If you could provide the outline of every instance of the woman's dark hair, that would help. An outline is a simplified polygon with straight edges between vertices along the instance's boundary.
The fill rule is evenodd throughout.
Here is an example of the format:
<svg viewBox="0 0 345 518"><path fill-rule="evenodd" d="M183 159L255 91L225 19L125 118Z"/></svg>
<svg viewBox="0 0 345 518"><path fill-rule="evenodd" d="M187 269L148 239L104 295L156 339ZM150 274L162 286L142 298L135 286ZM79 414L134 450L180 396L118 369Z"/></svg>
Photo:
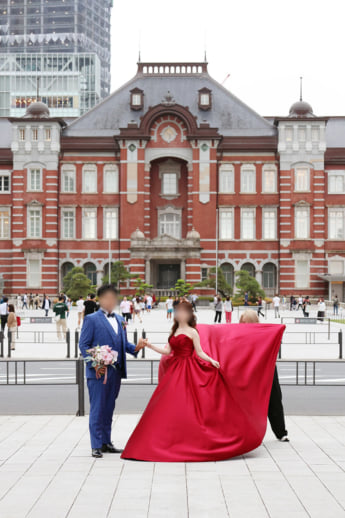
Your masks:
<svg viewBox="0 0 345 518"><path fill-rule="evenodd" d="M8 307L8 311L11 312L15 312L15 309L13 304L9 304Z"/></svg>
<svg viewBox="0 0 345 518"><path fill-rule="evenodd" d="M228 301L230 301L230 296L227 296L226 299Z"/></svg>
<svg viewBox="0 0 345 518"><path fill-rule="evenodd" d="M109 292L113 293L115 295L119 294L118 293L118 292L114 285L110 284L103 284L97 291L97 296L100 297L106 293ZM90 298L93 298L91 295L90 296Z"/></svg>
<svg viewBox="0 0 345 518"><path fill-rule="evenodd" d="M179 326L179 322L176 319L176 312L179 308L183 308L190 313L190 315L187 324L191 327L196 328L197 323L192 304L185 300L183 300L176 305L175 314L173 325L170 332L169 339L174 335Z"/></svg>

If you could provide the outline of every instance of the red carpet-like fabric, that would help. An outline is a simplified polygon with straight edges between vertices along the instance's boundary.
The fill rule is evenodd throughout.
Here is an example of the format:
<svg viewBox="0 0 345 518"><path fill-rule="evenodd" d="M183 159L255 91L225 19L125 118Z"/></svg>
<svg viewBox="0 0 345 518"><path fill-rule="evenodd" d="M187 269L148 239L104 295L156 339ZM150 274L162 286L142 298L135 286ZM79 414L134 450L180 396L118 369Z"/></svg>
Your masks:
<svg viewBox="0 0 345 518"><path fill-rule="evenodd" d="M139 422L129 440L121 458L162 462L213 461L226 459L246 453L256 448L261 444L266 431L268 406L276 360L285 326L272 324L252 324L198 325L202 348L209 355L220 362L220 371L195 355L192 339L182 333L169 339L173 354L162 358L160 369L160 381Z"/></svg>

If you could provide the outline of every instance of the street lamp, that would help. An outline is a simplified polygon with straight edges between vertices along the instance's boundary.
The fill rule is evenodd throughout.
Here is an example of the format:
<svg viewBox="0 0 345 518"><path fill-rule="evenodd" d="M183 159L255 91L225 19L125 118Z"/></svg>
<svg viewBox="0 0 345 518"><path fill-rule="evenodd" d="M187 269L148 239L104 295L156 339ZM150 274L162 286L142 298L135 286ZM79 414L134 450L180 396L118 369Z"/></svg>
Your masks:
<svg viewBox="0 0 345 518"><path fill-rule="evenodd" d="M109 284L111 284L111 238L109 238L108 243L108 268Z"/></svg>

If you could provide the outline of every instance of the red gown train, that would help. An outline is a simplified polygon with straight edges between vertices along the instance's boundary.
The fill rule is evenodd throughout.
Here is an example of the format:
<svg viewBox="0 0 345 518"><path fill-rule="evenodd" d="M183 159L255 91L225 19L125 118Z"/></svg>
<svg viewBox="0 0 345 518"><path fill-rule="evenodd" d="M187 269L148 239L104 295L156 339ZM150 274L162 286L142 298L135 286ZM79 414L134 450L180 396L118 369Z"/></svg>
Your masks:
<svg viewBox="0 0 345 518"><path fill-rule="evenodd" d="M248 452L258 447L264 438L267 422L267 414L275 364L285 326L273 324L250 324L197 325L203 350L213 358L221 362L219 370L201 359L195 354L192 340L184 334L173 336L170 340L172 355L162 357L160 369L160 381L122 454L121 458L160 462L214 461L228 459Z"/></svg>

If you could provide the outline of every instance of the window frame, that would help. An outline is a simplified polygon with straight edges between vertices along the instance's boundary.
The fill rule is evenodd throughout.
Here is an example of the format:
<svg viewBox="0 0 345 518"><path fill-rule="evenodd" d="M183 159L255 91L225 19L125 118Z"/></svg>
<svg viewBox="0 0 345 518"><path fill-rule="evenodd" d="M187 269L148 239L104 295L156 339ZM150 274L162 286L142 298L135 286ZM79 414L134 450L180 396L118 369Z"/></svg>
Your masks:
<svg viewBox="0 0 345 518"><path fill-rule="evenodd" d="M82 240L88 241L92 241L97 240L98 228L98 224L97 226L98 220L98 212L97 207L83 207L82 210ZM95 214L95 237L85 237L85 230L86 216L86 212L91 210L96 213Z"/></svg>
<svg viewBox="0 0 345 518"><path fill-rule="evenodd" d="M277 167L274 165L269 165L267 164L263 166L262 171L262 194L277 194ZM271 191L266 190L265 187L265 173L267 173L268 172L273 172L274 176L274 189Z"/></svg>
<svg viewBox="0 0 345 518"><path fill-rule="evenodd" d="M66 193L76 193L76 166L73 164L63 164L61 168L61 188L60 192L65 194ZM73 176L73 190L65 190L65 175L70 172L71 172Z"/></svg>
<svg viewBox="0 0 345 518"><path fill-rule="evenodd" d="M234 170L234 166L231 164L221 164L219 168L219 181L218 192L221 194L234 194L235 190L235 186L234 177L235 177ZM223 184L229 182L230 186L229 190L223 189L224 185ZM224 176L225 172L229 174L229 179L231 179L224 182Z"/></svg>
<svg viewBox="0 0 345 518"><path fill-rule="evenodd" d="M172 172L174 171L169 172L167 171L165 172L161 172L161 195L164 196L176 196L179 194L178 189L178 184L179 176L177 172ZM175 178L175 192L166 192L165 189L165 178L168 176L174 176Z"/></svg>
<svg viewBox="0 0 345 518"><path fill-rule="evenodd" d="M256 194L256 168L254 164L242 164L240 174L240 194ZM244 190L244 172L246 172L247 171L252 173L254 182L253 183L253 189L252 191L248 191Z"/></svg>
<svg viewBox="0 0 345 518"><path fill-rule="evenodd" d="M294 239L298 240L309 239L310 239L310 206L308 205L295 205L294 210ZM307 235L305 236L301 236L297 235L297 214L299 210L306 210L307 212L307 223L306 227L307 231Z"/></svg>
<svg viewBox="0 0 345 518"><path fill-rule="evenodd" d="M42 239L42 232L43 228L42 221L42 206L32 205L28 205L27 208L27 238L32 239ZM30 216L31 211L35 211L39 212L39 230L38 235L33 235L31 232L31 214Z"/></svg>
<svg viewBox="0 0 345 518"><path fill-rule="evenodd" d="M7 240L11 238L11 208L8 206L0 206L0 236L0 240ZM4 219L1 215L7 212L8 214L8 234L6 235L2 235L3 222L1 221Z"/></svg>
<svg viewBox="0 0 345 518"><path fill-rule="evenodd" d="M327 236L328 240L335 241L345 241L345 208L341 207L328 207L328 231ZM331 221L331 217L330 213L333 211L334 212L341 212L342 214L342 237L336 238L338 237L331 237L331 231L330 233L332 226Z"/></svg>
<svg viewBox="0 0 345 518"><path fill-rule="evenodd" d="M235 214L234 207L223 207L219 209L219 240L222 241L227 241L234 240L234 222ZM231 215L231 220L230 231L231 237L224 237L224 232L222 231L222 227L223 221L222 223L222 218L224 213L230 213Z"/></svg>
<svg viewBox="0 0 345 518"><path fill-rule="evenodd" d="M97 165L95 164L84 164L82 168L82 194L98 194L98 176ZM95 177L95 189L94 191L86 190L86 175L87 173L91 173L96 176Z"/></svg>
<svg viewBox="0 0 345 518"><path fill-rule="evenodd" d="M114 194L119 193L119 169L117 165L115 164L105 164L103 170L103 193L106 194ZM107 173L114 173L115 175L115 190L107 190L106 187L106 179Z"/></svg>
<svg viewBox="0 0 345 518"><path fill-rule="evenodd" d="M309 288L310 286L310 261L307 259L295 259L294 272L294 280L295 288L303 289L304 288ZM307 263L307 267L306 269L307 275L304 274L306 273L298 274L297 274L297 263L300 263L303 262ZM299 275L300 278L305 279L307 280L306 284L302 285L297 282L297 275Z"/></svg>
<svg viewBox="0 0 345 518"><path fill-rule="evenodd" d="M250 241L255 241L256 239L256 208L254 207L241 207L241 217L240 224L241 236L241 240ZM249 238L248 237L244 237L243 229L243 225L244 221L243 214L245 211L249 211L253 213L253 237Z"/></svg>
<svg viewBox="0 0 345 518"><path fill-rule="evenodd" d="M43 192L43 171L42 166L38 165L37 166L33 165L27 167L27 191L30 192ZM31 184L32 180L32 171L39 171L40 179L40 188L38 189L32 188Z"/></svg>
<svg viewBox="0 0 345 518"><path fill-rule="evenodd" d="M327 194L345 194L345 171L338 170L334 170L332 171L328 171L327 174ZM331 177L335 177L342 178L343 182L343 186L341 191L338 190L336 186L334 190L330 190L330 181Z"/></svg>
<svg viewBox="0 0 345 518"><path fill-rule="evenodd" d="M311 186L311 172L310 165L306 164L300 164L299 166L297 163L294 167L294 192L310 192ZM303 188L304 189L297 188L297 170L300 169L305 169L307 172L307 185L305 189Z"/></svg>
<svg viewBox="0 0 345 518"><path fill-rule="evenodd" d="M275 207L263 207L262 210L262 240L268 241L277 240L277 228L278 224L277 217L277 208ZM269 213L267 212L273 212L274 214L274 220L275 224L274 229L274 237L266 237L265 234L265 213Z"/></svg>
<svg viewBox="0 0 345 518"><path fill-rule="evenodd" d="M181 239L182 235L182 214L180 210L174 210L170 209L172 210L164 210L158 213L158 236L168 235L169 236L175 239ZM177 217L178 219L179 227L179 231L178 236L170 234L166 232L161 232L161 224L162 224L161 220L164 216L165 217L169 215L173 215Z"/></svg>
<svg viewBox="0 0 345 518"><path fill-rule="evenodd" d="M7 194L11 193L11 173L12 172L3 170L2 172L0 169L0 194ZM2 186L4 185L4 178L7 177L8 177L8 190L2 190Z"/></svg>
<svg viewBox="0 0 345 518"><path fill-rule="evenodd" d="M76 236L76 212L74 207L61 207L61 239L64 240L74 240ZM71 212L73 215L73 227L72 236L67 237L64 233L65 228L64 227L64 213L68 213L66 212Z"/></svg>
<svg viewBox="0 0 345 518"><path fill-rule="evenodd" d="M27 287L30 288L39 288L41 287L42 277L42 260L41 258L33 257L28 257L27 260L27 266L26 270L27 278ZM39 266L39 282L37 285L33 283L34 284L31 284L33 277L32 272L30 266L30 262L32 262L33 261L37 261Z"/></svg>
<svg viewBox="0 0 345 518"><path fill-rule="evenodd" d="M108 240L117 240L118 238L119 232L118 234L119 219L118 212L119 212L117 207L104 207L103 210L103 239ZM115 232L115 236L108 236L106 235L107 225L106 226L107 217L106 215L111 212L115 212L116 221Z"/></svg>

